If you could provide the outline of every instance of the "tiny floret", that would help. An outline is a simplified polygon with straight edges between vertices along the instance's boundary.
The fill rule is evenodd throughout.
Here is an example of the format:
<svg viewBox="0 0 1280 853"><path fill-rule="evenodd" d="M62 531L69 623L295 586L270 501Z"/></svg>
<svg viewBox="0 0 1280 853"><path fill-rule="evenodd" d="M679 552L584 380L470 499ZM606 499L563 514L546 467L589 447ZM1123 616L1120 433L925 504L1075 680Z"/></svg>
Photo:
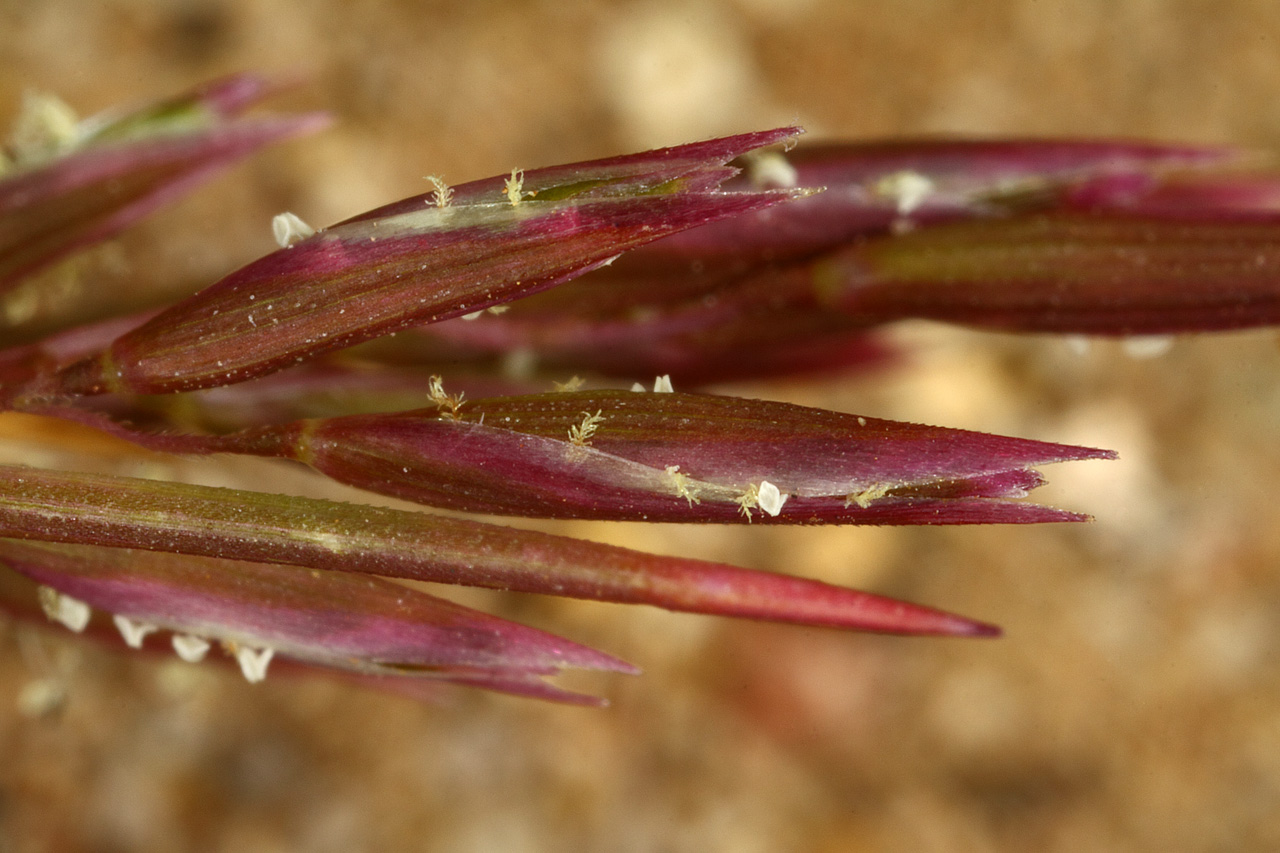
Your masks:
<svg viewBox="0 0 1280 853"><path fill-rule="evenodd" d="M673 386L669 375L662 375L655 378L653 391L656 393L673 393Z"/></svg>
<svg viewBox="0 0 1280 853"><path fill-rule="evenodd" d="M62 624L74 632L79 633L85 629L91 616L91 610L88 604L49 587L42 586L38 590L39 602L44 613L51 620Z"/></svg>
<svg viewBox="0 0 1280 853"><path fill-rule="evenodd" d="M123 615L114 614L113 621L127 645L131 648L137 649L141 648L145 637L149 634L157 630L157 626L146 623L134 621Z"/></svg>
<svg viewBox="0 0 1280 853"><path fill-rule="evenodd" d="M522 170L517 169L513 169L509 178L504 181L504 192L513 207L518 206L523 198L522 192L524 175Z"/></svg>
<svg viewBox="0 0 1280 853"><path fill-rule="evenodd" d="M268 666L274 654L274 650L270 648L257 650L244 646L237 646L234 653L237 661L246 680L251 683L259 683L265 679Z"/></svg>
<svg viewBox="0 0 1280 853"><path fill-rule="evenodd" d="M299 241L315 235L316 230L303 221L300 217L290 212L284 212L275 216L272 221L272 229L275 240L281 248L287 248Z"/></svg>
<svg viewBox="0 0 1280 853"><path fill-rule="evenodd" d="M752 519L752 515L751 510L759 506L759 487L755 484L751 484L743 493L736 498L736 501L739 505L741 513L747 518L749 523Z"/></svg>
<svg viewBox="0 0 1280 853"><path fill-rule="evenodd" d="M776 485L764 479L759 485L757 491L757 501L759 508L772 517L778 516L789 495L783 495Z"/></svg>
<svg viewBox="0 0 1280 853"><path fill-rule="evenodd" d="M584 385L584 380L575 375L565 382L552 381L556 392L572 392L580 389Z"/></svg>
<svg viewBox="0 0 1280 853"><path fill-rule="evenodd" d="M646 390L645 386L639 382L634 382L630 389L633 392L645 392Z"/></svg>
<svg viewBox="0 0 1280 853"><path fill-rule="evenodd" d="M207 640L193 635L175 634L172 638L172 645L179 658L188 663L196 663L203 660L210 648L210 644Z"/></svg>

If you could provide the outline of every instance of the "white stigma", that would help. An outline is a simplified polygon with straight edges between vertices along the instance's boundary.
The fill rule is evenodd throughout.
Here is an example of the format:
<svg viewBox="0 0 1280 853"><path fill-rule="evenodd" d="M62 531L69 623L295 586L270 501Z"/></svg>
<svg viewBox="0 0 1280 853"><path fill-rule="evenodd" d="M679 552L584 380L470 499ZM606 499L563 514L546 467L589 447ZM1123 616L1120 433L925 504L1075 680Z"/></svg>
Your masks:
<svg viewBox="0 0 1280 853"><path fill-rule="evenodd" d="M653 391L656 393L673 393L673 387L669 375L663 375L655 378Z"/></svg>
<svg viewBox="0 0 1280 853"><path fill-rule="evenodd" d="M38 591L38 598L43 611L50 620L57 622L77 633L82 632L89 622L91 610L88 604L49 587L41 586Z"/></svg>

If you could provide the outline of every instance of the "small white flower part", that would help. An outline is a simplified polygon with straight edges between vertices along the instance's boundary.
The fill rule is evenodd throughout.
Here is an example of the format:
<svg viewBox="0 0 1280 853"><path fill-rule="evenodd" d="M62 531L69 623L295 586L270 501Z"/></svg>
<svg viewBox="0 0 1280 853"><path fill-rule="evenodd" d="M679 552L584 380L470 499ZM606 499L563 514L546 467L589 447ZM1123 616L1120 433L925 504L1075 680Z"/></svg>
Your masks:
<svg viewBox="0 0 1280 853"><path fill-rule="evenodd" d="M523 197L522 192L524 175L522 170L518 169L513 169L509 178L504 181L504 192L513 207L519 206Z"/></svg>
<svg viewBox="0 0 1280 853"><path fill-rule="evenodd" d="M235 656L247 681L251 683L258 683L265 679L268 666L274 654L274 649L268 648L257 650L244 646L237 646L235 650Z"/></svg>
<svg viewBox="0 0 1280 853"><path fill-rule="evenodd" d="M30 91L24 93L21 109L15 121L9 141L10 152L15 163L20 166L34 165L72 149L81 138L81 126L73 110L56 96L45 93Z"/></svg>
<svg viewBox="0 0 1280 853"><path fill-rule="evenodd" d="M51 717L63 709L67 698L67 688L60 680L51 678L41 678L32 681L23 686L17 697L17 710L22 716L32 719L38 719Z"/></svg>
<svg viewBox="0 0 1280 853"><path fill-rule="evenodd" d="M645 392L646 390L645 386L639 382L634 382L630 389L633 392Z"/></svg>
<svg viewBox="0 0 1280 853"><path fill-rule="evenodd" d="M756 497L759 508L772 517L777 517L789 496L782 494L777 486L766 480L762 480L758 488Z"/></svg>
<svg viewBox="0 0 1280 853"><path fill-rule="evenodd" d="M792 188L798 185L798 173L782 153L775 151L766 151L750 155L746 159L748 177L756 187L765 187Z"/></svg>
<svg viewBox="0 0 1280 853"><path fill-rule="evenodd" d="M905 216L915 211L935 189L933 181L918 172L905 170L886 175L877 182L874 188L876 193L895 201L898 214Z"/></svg>
<svg viewBox="0 0 1280 853"><path fill-rule="evenodd" d="M655 378L654 387L653 389L654 393L673 393L674 389L669 375L662 375Z"/></svg>
<svg viewBox="0 0 1280 853"><path fill-rule="evenodd" d="M579 390L584 384L584 380L575 375L565 382L553 381L554 390L557 392L571 392Z"/></svg>
<svg viewBox="0 0 1280 853"><path fill-rule="evenodd" d="M275 216L272 221L272 229L275 240L281 248L287 248L297 241L305 239L315 234L315 230L296 215L290 212L285 212Z"/></svg>
<svg viewBox="0 0 1280 853"><path fill-rule="evenodd" d="M182 660L189 663L197 663L203 660L210 648L210 643L205 639L192 635L174 634L172 638L172 644L175 651Z"/></svg>
<svg viewBox="0 0 1280 853"><path fill-rule="evenodd" d="M157 630L157 626L141 622L135 622L127 617L116 613L113 617L113 621L128 646L135 649L141 648L145 637L149 634Z"/></svg>
<svg viewBox="0 0 1280 853"><path fill-rule="evenodd" d="M45 615L51 620L59 623L76 633L82 632L89 622L91 611L89 604L61 593L52 588L43 586L38 589L39 602Z"/></svg>
<svg viewBox="0 0 1280 853"><path fill-rule="evenodd" d="M1088 355L1092 348L1092 339L1084 335L1068 335L1063 337L1063 341L1067 347L1074 355L1082 357Z"/></svg>
<svg viewBox="0 0 1280 853"><path fill-rule="evenodd" d="M465 321L472 321L476 320L484 314L484 309L461 315L461 319Z"/></svg>
<svg viewBox="0 0 1280 853"><path fill-rule="evenodd" d="M1125 338L1122 345L1125 353L1132 358L1143 359L1158 357L1169 351L1172 347L1174 339L1172 335L1145 335Z"/></svg>
<svg viewBox="0 0 1280 853"><path fill-rule="evenodd" d="M532 376L538 365L538 357L534 351L525 347L520 347L508 351L502 360L501 369L504 376L511 379L527 379Z"/></svg>

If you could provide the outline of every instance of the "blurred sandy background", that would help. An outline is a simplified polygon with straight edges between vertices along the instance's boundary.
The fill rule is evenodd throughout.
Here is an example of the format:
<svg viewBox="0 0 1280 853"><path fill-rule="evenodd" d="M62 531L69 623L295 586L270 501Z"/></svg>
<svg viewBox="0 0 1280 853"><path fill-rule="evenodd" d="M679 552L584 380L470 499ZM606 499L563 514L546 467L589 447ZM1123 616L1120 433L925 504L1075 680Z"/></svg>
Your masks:
<svg viewBox="0 0 1280 853"><path fill-rule="evenodd" d="M910 364L886 376L736 390L858 412L1118 448L1123 461L1052 470L1045 500L1097 514L1089 527L781 530L561 525L576 535L815 576L941 606L1005 625L1008 636L994 643L885 638L741 623L634 608L460 591L455 598L598 645L645 668L643 677L576 679L614 701L608 710L581 710L462 691L425 705L321 680L273 679L254 687L227 671L109 654L54 632L0 622L0 851L452 851L1267 850L1280 848L1280 515L1271 495L1278 464L1280 350L1273 332L1179 340L1164 357L1136 361L1112 343L1079 354L1059 339L983 335L918 324L898 331L916 355ZM865 137L924 132L1128 135L1280 148L1280 4L1268 2L884 2L713 0L616 3L445 3L0 0L0 122L8 124L26 87L54 90L85 114L121 101L165 95L217 74L242 69L308 73L315 83L272 106L334 110L334 131L265 153L122 240L113 276L190 289L272 248L269 218L286 207L319 225L424 189L423 174L442 174L451 181L800 120L814 137ZM43 438L28 423L0 417L0 457L39 462ZM243 466L230 474L249 487L276 488L282 475ZM198 476L190 466L150 459L171 476Z"/></svg>

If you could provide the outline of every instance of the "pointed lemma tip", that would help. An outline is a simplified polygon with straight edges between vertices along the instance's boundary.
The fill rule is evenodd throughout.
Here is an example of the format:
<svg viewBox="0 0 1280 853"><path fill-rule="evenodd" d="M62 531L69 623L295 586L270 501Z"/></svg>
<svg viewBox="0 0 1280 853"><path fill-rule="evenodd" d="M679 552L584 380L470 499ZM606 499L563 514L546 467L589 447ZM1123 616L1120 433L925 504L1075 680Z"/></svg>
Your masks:
<svg viewBox="0 0 1280 853"><path fill-rule="evenodd" d="M1002 628L997 625L971 620L966 620L966 625L965 630L957 635L978 638L997 638L1002 637L1004 633Z"/></svg>
<svg viewBox="0 0 1280 853"><path fill-rule="evenodd" d="M643 674L643 670L639 667L626 661L616 658L610 657L611 665L606 667L606 671L616 672L622 674L636 676Z"/></svg>
<svg viewBox="0 0 1280 853"><path fill-rule="evenodd" d="M942 618L921 632L935 636L969 638L997 638L1003 636L1003 629L999 626L958 615L946 613L940 614Z"/></svg>
<svg viewBox="0 0 1280 853"><path fill-rule="evenodd" d="M559 661L552 665L558 669L573 669L606 672L614 672L626 675L642 675L642 669L622 659L607 653L585 647L567 653L562 651L558 653Z"/></svg>

